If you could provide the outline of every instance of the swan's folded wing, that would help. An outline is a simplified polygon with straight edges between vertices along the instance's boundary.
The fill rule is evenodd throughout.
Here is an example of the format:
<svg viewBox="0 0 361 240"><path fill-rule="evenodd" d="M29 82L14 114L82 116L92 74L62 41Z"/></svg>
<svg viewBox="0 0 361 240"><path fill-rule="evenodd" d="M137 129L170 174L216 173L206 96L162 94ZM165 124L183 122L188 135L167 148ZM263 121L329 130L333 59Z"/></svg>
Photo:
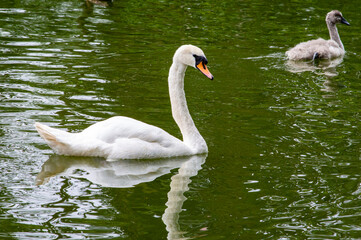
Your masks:
<svg viewBox="0 0 361 240"><path fill-rule="evenodd" d="M165 131L155 126L147 124L143 122L131 118L116 116L118 117L113 117L90 126L81 133L81 135L91 138L95 138L110 144L118 140L123 139L138 139L147 142L153 143L157 143L166 147L170 144L175 143L182 142Z"/></svg>

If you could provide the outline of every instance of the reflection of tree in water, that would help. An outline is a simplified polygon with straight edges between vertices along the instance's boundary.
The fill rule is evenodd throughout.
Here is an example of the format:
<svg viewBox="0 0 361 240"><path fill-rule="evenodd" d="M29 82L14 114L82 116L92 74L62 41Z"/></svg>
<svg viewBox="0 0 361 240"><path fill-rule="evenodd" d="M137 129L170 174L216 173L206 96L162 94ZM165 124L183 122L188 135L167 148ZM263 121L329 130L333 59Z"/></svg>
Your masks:
<svg viewBox="0 0 361 240"><path fill-rule="evenodd" d="M43 164L41 172L37 175L36 182L38 186L49 181L53 176L68 176L81 179L86 179L93 183L106 187L119 188L128 188L133 187L141 183L150 182L161 176L170 173L172 169L179 168L178 173L171 177L170 190L167 195L166 209L162 217L163 223L165 224L168 235L167 239L182 239L185 232L181 232L178 220L183 204L186 199L184 193L189 190L188 186L191 181L190 178L197 175L207 156L203 155L157 160L122 160L109 162L99 158L69 157L53 155Z"/></svg>

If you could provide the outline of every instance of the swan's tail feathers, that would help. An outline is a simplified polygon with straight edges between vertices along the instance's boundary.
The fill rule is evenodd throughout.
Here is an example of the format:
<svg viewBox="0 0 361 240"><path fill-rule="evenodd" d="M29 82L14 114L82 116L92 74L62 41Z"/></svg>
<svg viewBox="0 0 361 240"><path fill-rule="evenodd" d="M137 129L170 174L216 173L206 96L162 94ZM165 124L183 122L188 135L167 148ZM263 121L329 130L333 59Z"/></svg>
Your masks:
<svg viewBox="0 0 361 240"><path fill-rule="evenodd" d="M65 155L69 148L69 143L68 145L67 140L71 138L73 134L44 125L37 122L36 121L35 126L37 130L40 135L53 150L58 154Z"/></svg>

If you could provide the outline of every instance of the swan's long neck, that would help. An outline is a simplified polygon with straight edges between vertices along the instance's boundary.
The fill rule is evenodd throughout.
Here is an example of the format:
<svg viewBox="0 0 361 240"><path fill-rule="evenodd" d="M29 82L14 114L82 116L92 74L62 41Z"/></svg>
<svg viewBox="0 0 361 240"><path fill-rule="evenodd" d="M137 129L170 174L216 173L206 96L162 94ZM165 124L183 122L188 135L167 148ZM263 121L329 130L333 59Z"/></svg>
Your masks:
<svg viewBox="0 0 361 240"><path fill-rule="evenodd" d="M184 77L187 66L181 63L177 62L173 62L169 72L168 85L169 83L169 91L172 110L172 114L175 121L179 127L183 136L183 142L191 148L196 153L202 153L207 152L207 146L205 141L197 129L193 121L188 109L184 89Z"/></svg>
<svg viewBox="0 0 361 240"><path fill-rule="evenodd" d="M331 40L334 40L344 51L344 47L342 43L339 35L338 32L336 25L336 24L333 23L329 21L326 21L330 36Z"/></svg>

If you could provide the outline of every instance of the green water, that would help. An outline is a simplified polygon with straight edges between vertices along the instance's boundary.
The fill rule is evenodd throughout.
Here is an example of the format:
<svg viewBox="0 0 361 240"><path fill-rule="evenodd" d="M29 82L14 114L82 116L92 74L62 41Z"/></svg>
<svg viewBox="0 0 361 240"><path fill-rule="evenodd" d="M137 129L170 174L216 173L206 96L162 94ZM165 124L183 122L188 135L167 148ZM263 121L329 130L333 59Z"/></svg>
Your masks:
<svg viewBox="0 0 361 240"><path fill-rule="evenodd" d="M360 117L361 87L360 2L330 1L196 1L115 1L108 7L90 4L80 0L14 0L0 2L0 239L277 239L357 239L361 237L361 194ZM117 115L128 116L160 127L179 138L180 133L171 116L167 87L167 75L174 52L181 44L195 44L203 49L209 61L208 66L215 78L212 82L194 69L187 69L185 83L188 105L195 123L209 146L209 155L165 160L144 160L107 162L103 159L65 157L54 155L32 126L37 121L75 133L98 121ZM337 62L293 66L284 59L284 52L299 42L319 37L329 38L324 20L326 13L333 9L339 9L352 26L338 26L340 35L347 52L344 58Z"/></svg>

